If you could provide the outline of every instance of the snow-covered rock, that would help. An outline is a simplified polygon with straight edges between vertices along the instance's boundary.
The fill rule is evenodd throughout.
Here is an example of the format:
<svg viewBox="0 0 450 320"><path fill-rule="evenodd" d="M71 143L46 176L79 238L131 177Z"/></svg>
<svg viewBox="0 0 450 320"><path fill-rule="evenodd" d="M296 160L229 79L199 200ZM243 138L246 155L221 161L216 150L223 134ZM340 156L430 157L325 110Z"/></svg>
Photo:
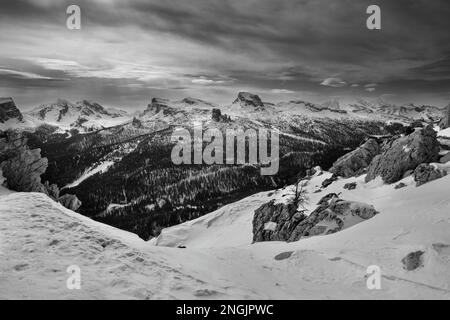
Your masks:
<svg viewBox="0 0 450 320"><path fill-rule="evenodd" d="M436 137L436 133L430 125L425 128L420 129L409 135L388 142L383 148L383 152L374 158L367 169L366 181L374 180L379 175L387 183L393 183L400 180L408 170L414 170L419 164L433 162L438 160L440 148L439 143Z"/></svg>

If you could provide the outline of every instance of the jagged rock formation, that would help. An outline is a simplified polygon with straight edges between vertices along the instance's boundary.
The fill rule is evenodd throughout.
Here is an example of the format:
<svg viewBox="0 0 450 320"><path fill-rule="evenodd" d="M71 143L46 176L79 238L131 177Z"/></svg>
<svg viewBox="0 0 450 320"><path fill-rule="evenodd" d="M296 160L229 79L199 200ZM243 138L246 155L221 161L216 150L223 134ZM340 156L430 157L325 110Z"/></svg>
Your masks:
<svg viewBox="0 0 450 320"><path fill-rule="evenodd" d="M77 211L82 204L82 202L74 195L68 194L66 194L58 198L58 202L59 202L65 207L73 211Z"/></svg>
<svg viewBox="0 0 450 320"><path fill-rule="evenodd" d="M213 109L212 110L212 120L216 122L227 122L231 121L229 116L225 115L222 114L220 109L215 108Z"/></svg>
<svg viewBox="0 0 450 320"><path fill-rule="evenodd" d="M239 104L243 107L244 107L263 108L264 104L258 95L253 94L246 92L239 92L237 97L233 104Z"/></svg>
<svg viewBox="0 0 450 320"><path fill-rule="evenodd" d="M447 175L447 171L441 170L434 166L429 164L420 164L414 171L414 179L416 182L416 186L419 186L431 181L441 178Z"/></svg>
<svg viewBox="0 0 450 320"><path fill-rule="evenodd" d="M41 158L40 149L30 150L26 144L27 140L23 135L23 134L12 131L8 131L0 136L0 167L6 180L7 187L12 190L26 192L41 192L46 193L46 189L42 183L40 177L46 170L48 163L47 158Z"/></svg>
<svg viewBox="0 0 450 320"><path fill-rule="evenodd" d="M19 110L16 106L13 99L11 98L0 98L0 123L3 123L11 119L17 119L21 122L23 120L23 116Z"/></svg>
<svg viewBox="0 0 450 320"><path fill-rule="evenodd" d="M253 221L253 242L268 241L296 241L304 237L329 234L337 232L358 223L371 218L378 213L373 206L365 204L341 199L335 194L329 194L320 200L316 209L308 216L301 212L297 211L297 206L292 202L285 204L276 204L273 200L265 204L256 210Z"/></svg>
<svg viewBox="0 0 450 320"><path fill-rule="evenodd" d="M48 164L47 158L41 158L40 149L30 149L27 144L27 138L21 133L10 130L5 132L0 132L0 169L5 180L6 187L12 190L22 192L38 192L46 194L55 200L58 200L62 198L61 203L68 208L74 210L78 209L81 205L81 203L76 196L70 195L65 195L59 198L59 187L55 184L51 184L47 181L43 184L41 181L41 175L46 171Z"/></svg>
<svg viewBox="0 0 450 320"><path fill-rule="evenodd" d="M380 153L380 146L374 139L370 139L358 148L348 153L340 158L335 162L330 170L330 172L342 177L347 178L355 176L361 175L368 166L375 156Z"/></svg>
<svg viewBox="0 0 450 320"><path fill-rule="evenodd" d="M441 129L445 129L449 127L450 127L450 103L449 103L444 114L444 116L441 120L439 124L439 125Z"/></svg>
<svg viewBox="0 0 450 320"><path fill-rule="evenodd" d="M390 141L382 148L383 152L375 157L370 164L367 170L366 182L373 180L380 175L385 183L393 183L399 181L408 170L414 170L419 164L424 163L434 162L438 160L440 147L434 130L431 125L424 128L420 129L409 135Z"/></svg>
<svg viewBox="0 0 450 320"><path fill-rule="evenodd" d="M308 217L301 212L297 212L297 207L292 201L286 204L282 203L275 203L275 199L263 205L255 211L253 222L253 242L268 241L288 241L296 225Z"/></svg>

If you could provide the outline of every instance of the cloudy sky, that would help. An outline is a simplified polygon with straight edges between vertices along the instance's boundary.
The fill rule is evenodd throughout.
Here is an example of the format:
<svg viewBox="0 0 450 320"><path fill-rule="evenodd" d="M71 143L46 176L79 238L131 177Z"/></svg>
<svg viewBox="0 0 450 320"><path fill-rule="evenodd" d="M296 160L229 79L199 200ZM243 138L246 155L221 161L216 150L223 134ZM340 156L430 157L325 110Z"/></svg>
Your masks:
<svg viewBox="0 0 450 320"><path fill-rule="evenodd" d="M0 2L0 96L13 96L21 108L27 109L60 97L71 100L92 99L105 105L131 109L143 109L153 96L176 99L191 96L218 103L230 103L241 90L259 93L265 101L301 99L319 102L337 98L343 101L361 97L382 98L390 102L446 105L450 99L450 4L448 0L398 0L394 1L362 0L133 0L126 1L114 0L67 1L62 0L13 0ZM366 25L366 9L372 3L381 7L381 30L367 30ZM72 3L81 7L81 30L69 30L66 26L66 9Z"/></svg>

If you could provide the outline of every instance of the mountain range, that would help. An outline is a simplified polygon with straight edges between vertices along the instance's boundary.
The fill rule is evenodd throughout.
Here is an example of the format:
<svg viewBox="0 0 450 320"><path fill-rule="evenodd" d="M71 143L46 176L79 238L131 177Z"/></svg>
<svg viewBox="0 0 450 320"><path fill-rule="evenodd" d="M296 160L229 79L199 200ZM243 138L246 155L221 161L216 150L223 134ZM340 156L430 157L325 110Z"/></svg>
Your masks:
<svg viewBox="0 0 450 320"><path fill-rule="evenodd" d="M293 114L313 118L322 118L391 121L406 123L413 121L437 121L443 117L444 109L434 106L417 106L413 104L399 105L390 104L380 100L371 101L360 99L352 103L342 105L337 99L320 104L317 104L301 100L294 100L275 103L263 102L259 96L246 92L240 92L237 97L231 104L222 106L195 98L186 98L176 101L160 98L153 98L147 108L141 112L135 112L131 114L125 111L112 108L106 108L94 101L83 100L73 103L63 99L59 99L55 102L41 105L29 111L21 113L15 104L13 98L0 98L0 129L19 127L24 128L34 128L43 124L47 124L58 127L63 131L69 131L75 129L81 132L92 131L129 123L134 118L145 123L160 121L173 124L207 120L212 109L219 109L224 113L234 118L268 118L288 116Z"/></svg>

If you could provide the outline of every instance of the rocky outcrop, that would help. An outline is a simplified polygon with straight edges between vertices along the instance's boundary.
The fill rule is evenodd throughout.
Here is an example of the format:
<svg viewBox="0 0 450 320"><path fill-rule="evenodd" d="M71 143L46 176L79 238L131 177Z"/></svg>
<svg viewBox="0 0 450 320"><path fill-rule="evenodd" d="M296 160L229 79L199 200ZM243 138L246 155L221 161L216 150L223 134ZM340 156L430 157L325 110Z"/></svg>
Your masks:
<svg viewBox="0 0 450 320"><path fill-rule="evenodd" d="M40 149L36 149L30 150L27 145L27 140L23 135L23 134L12 131L8 131L0 136L0 168L3 172L3 175L6 179L6 184L8 188L15 191L30 192L40 192L47 193L46 189L42 183L40 177L46 170L48 163L47 158L41 158Z"/></svg>
<svg viewBox="0 0 450 320"><path fill-rule="evenodd" d="M434 130L431 125L420 129L409 135L390 141L382 148L384 151L373 159L367 170L366 182L371 181L380 175L385 183L393 183L401 180L405 172L409 170L414 170L419 164L424 163L434 162L438 160L440 147Z"/></svg>
<svg viewBox="0 0 450 320"><path fill-rule="evenodd" d="M416 186L419 186L431 181L441 178L447 175L447 172L429 164L420 164L414 171L414 181L416 181Z"/></svg>
<svg viewBox="0 0 450 320"><path fill-rule="evenodd" d="M255 211L253 222L253 242L268 241L288 241L296 225L308 217L301 212L297 212L297 207L292 201L286 204L282 203L277 203L273 200L263 205Z"/></svg>
<svg viewBox="0 0 450 320"><path fill-rule="evenodd" d="M74 195L68 194L62 195L64 196L59 197L58 202L59 202L65 207L73 211L77 211L80 207L82 204L82 202Z"/></svg>
<svg viewBox="0 0 450 320"><path fill-rule="evenodd" d="M13 99L11 98L0 98L0 123L3 123L11 119L16 119L20 121L24 120L23 119L23 116L19 110L16 106Z"/></svg>
<svg viewBox="0 0 450 320"><path fill-rule="evenodd" d="M0 134L0 168L2 171L6 186L11 190L23 192L40 192L48 195L56 201L59 197L59 187L55 184L50 184L47 180L43 185L41 182L41 175L46 171L48 163L47 158L41 158L40 149L36 149L30 150L27 144L27 140L23 134L10 130Z"/></svg>
<svg viewBox="0 0 450 320"><path fill-rule="evenodd" d="M369 165L373 158L381 152L379 144L374 139L370 139L359 147L351 152L348 153L340 158L335 162L329 171L345 178L347 178L361 175Z"/></svg>
<svg viewBox="0 0 450 320"><path fill-rule="evenodd" d="M222 114L220 109L215 108L213 109L212 110L212 120L216 122L228 122L231 120L230 117L224 114Z"/></svg>
<svg viewBox="0 0 450 320"><path fill-rule="evenodd" d="M341 199L335 194L330 194L321 199L317 208L308 216L302 212L298 212L296 207L292 202L285 204L277 204L273 201L265 204L256 210L253 221L253 242L268 241L296 241L304 237L329 234L334 233L371 218L378 213L373 206L365 204Z"/></svg>

